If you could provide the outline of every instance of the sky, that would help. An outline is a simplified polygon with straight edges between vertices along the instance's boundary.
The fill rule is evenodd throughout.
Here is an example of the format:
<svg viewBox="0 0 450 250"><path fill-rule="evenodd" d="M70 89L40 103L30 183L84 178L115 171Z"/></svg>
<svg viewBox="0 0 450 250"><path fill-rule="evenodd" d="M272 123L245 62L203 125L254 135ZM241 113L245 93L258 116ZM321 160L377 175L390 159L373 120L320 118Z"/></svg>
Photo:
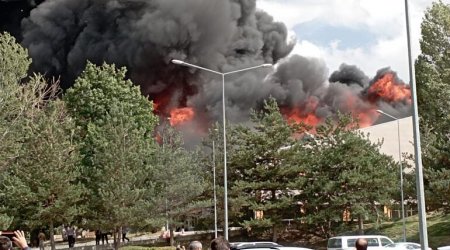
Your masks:
<svg viewBox="0 0 450 250"><path fill-rule="evenodd" d="M296 39L296 46L291 54L298 54L303 56L320 58L326 62L330 74L339 68L342 63L359 66L370 78L374 76L378 69L389 67L398 73L399 77L405 82L409 83L408 57L406 31L405 4L404 0L257 0L257 8L264 10L274 17L275 21L284 22L290 33L290 39ZM414 60L420 53L419 41L420 37L420 25L426 8L431 6L433 0L408 0L409 6L412 50ZM444 0L443 3L450 3L450 0Z"/></svg>

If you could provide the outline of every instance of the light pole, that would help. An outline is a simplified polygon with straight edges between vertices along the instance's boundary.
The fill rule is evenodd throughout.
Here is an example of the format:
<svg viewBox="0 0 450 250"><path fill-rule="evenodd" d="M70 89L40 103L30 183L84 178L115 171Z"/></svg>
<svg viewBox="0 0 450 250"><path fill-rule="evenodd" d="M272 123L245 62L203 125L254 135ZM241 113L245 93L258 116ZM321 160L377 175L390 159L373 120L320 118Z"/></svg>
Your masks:
<svg viewBox="0 0 450 250"><path fill-rule="evenodd" d="M223 73L213 70L192 64L179 60L173 59L172 58L171 62L178 65L185 66L207 71L222 76L222 102L223 124L223 136L224 158L224 238L228 241L228 209L227 186L227 158L226 135L226 129L225 98L225 76L236 73L246 71L263 67L272 67L272 64L263 64L259 65L238 70L231 71Z"/></svg>
<svg viewBox="0 0 450 250"><path fill-rule="evenodd" d="M424 188L423 173L421 153L420 136L419 124L418 105L417 100L415 79L414 64L412 56L412 52L410 34L410 28L408 0L405 0L405 8L406 26L407 36L408 58L409 71L411 94L413 106L413 121L414 143L416 174L416 185L418 205L419 228L419 232L421 247L422 250L428 250L428 239L426 217L425 197Z"/></svg>
<svg viewBox="0 0 450 250"><path fill-rule="evenodd" d="M215 238L217 238L218 237L217 232L217 208L216 189L216 174L215 155L215 142L213 139L212 143L213 157L213 184L214 202L214 216L215 234Z"/></svg>
<svg viewBox="0 0 450 250"><path fill-rule="evenodd" d="M400 132L400 128L399 119L381 110L377 110L378 113L385 115L397 121L397 129L398 149L399 158L400 176L400 182L401 202L401 215L403 226L403 242L406 242L406 227L405 216L404 201L403 180L403 173L402 158L401 151Z"/></svg>

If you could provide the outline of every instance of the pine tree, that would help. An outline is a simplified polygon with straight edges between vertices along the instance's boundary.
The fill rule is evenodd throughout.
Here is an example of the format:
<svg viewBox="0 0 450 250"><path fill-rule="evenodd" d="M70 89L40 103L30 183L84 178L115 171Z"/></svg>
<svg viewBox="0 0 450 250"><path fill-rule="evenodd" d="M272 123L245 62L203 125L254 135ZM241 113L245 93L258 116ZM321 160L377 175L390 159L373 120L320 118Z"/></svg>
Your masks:
<svg viewBox="0 0 450 250"><path fill-rule="evenodd" d="M391 205L391 198L398 185L398 179L392 174L397 168L393 158L379 153L380 143L372 143L366 136L354 130L353 122L348 116L341 116L338 122L330 119L324 124L317 128L317 134L311 137L306 148L308 157L307 166L301 171L305 181L297 189L302 191L297 197L298 201L302 204L303 216L302 220L314 228L314 233L326 237L333 235L344 223L344 217L348 217L349 221L359 220L359 229L363 230L362 224L365 218L373 219L378 223L383 217L383 205Z"/></svg>
<svg viewBox="0 0 450 250"><path fill-rule="evenodd" d="M230 144L229 175L228 179L231 192L231 200L229 207L235 216L241 216L252 213L251 217L245 216L242 225L248 229L271 229L273 241L277 240L280 227L285 223L281 220L295 216L296 208L294 197L295 192L289 188L300 178L301 163L295 163L289 160L296 148L297 141L293 138L294 134L300 132L299 127L288 124L281 114L275 100L271 98L265 103L263 112L252 112L252 121L255 125L251 128L242 126L234 127L231 132L232 138Z"/></svg>
<svg viewBox="0 0 450 250"><path fill-rule="evenodd" d="M432 208L439 208L444 207L448 210L450 207L448 203L450 191L450 184L448 180L450 176L450 115L448 111L450 108L450 62L448 59L450 55L450 5L446 4L441 1L435 1L426 11L421 26L421 32L422 36L420 42L421 53L415 62L419 110L421 119L422 147L423 163L425 168L426 188L429 195L426 195L427 199L427 204Z"/></svg>
<svg viewBox="0 0 450 250"><path fill-rule="evenodd" d="M56 100L46 100L47 105L33 111L29 121L23 129L24 134L23 141L18 156L1 177L1 187L8 209L14 217L16 225L21 225L29 229L40 227L49 226L51 237L52 249L55 249L53 231L54 227L71 221L76 216L82 213L81 208L78 203L83 195L83 187L77 180L79 176L79 155L78 146L74 141L75 126L72 118L68 116L63 102Z"/></svg>
<svg viewBox="0 0 450 250"><path fill-rule="evenodd" d="M207 184L202 167L199 160L200 156L200 152L186 150L180 134L173 127L164 126L161 130L160 134L161 142L158 149L157 158L157 164L153 175L156 185L156 195L153 199L157 207L161 217L165 217L166 221L169 225L170 235L170 244L174 245L173 231L175 228L183 225L185 220L189 216L197 216L202 209L210 206L210 202L198 199L203 193Z"/></svg>
<svg viewBox="0 0 450 250"><path fill-rule="evenodd" d="M103 229L113 230L114 234L115 249L118 249L118 243L120 240L115 236L120 234L120 230L122 226L143 226L148 215L147 214L151 207L148 198L154 196L151 187L148 183L154 171L152 158L155 150L154 141L145 136L145 129L141 128L136 128L134 123L124 119L108 119L102 127L95 126L89 127L87 136L96 146L93 150L93 156L92 160L93 166L92 174L91 178L96 181L96 185L90 185L91 188L95 187L95 199L90 201L92 203L91 207L95 209L95 217L91 223Z"/></svg>
<svg viewBox="0 0 450 250"><path fill-rule="evenodd" d="M91 227L106 227L102 229L116 230L119 223L123 223L123 216L117 215L110 225L108 220L104 220L112 210L108 207L123 206L119 204L107 206L107 195L119 195L104 193L108 190L117 188L121 181L144 185L148 185L150 191L153 181L147 178L144 183L127 175L113 175L108 170L116 169L126 166L112 164L117 163L114 155L123 159L129 159L134 165L127 166L132 174L136 174L139 168L150 171L155 162L149 154L156 146L153 142L153 132L158 119L152 112L152 103L145 97L141 95L139 88L130 81L125 79L126 68L117 69L112 65L97 66L89 62L85 70L76 81L74 86L66 92L64 99L80 130L77 139L81 144L82 166L82 174L80 179L85 185L89 191L85 198L89 208L84 216L89 222ZM141 221L145 221L141 214L130 215L130 219L134 218ZM111 182L102 176L122 178L116 182ZM125 147L135 147L136 151L130 151ZM135 190L141 190L144 186L136 186ZM142 201L133 200L133 206ZM120 134L112 135L110 131L115 131ZM108 153L107 147L116 154ZM152 173L139 174L143 177ZM128 209L127 213L134 211L136 209ZM130 137L127 140L118 136ZM106 163L102 158L109 159ZM137 161L131 161L132 156Z"/></svg>

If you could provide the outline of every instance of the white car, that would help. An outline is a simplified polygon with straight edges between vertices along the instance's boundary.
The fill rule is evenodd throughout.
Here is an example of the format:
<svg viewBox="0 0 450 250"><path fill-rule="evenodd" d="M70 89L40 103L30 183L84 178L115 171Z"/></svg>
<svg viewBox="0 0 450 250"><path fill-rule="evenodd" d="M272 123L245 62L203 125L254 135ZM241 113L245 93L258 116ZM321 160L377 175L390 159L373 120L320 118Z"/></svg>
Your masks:
<svg viewBox="0 0 450 250"><path fill-rule="evenodd" d="M230 243L230 246L231 250L313 250L313 249L298 247L286 247L274 242L232 242L234 243Z"/></svg>
<svg viewBox="0 0 450 250"><path fill-rule="evenodd" d="M387 250L383 247L394 243L391 239L385 236L379 235L353 235L349 236L339 236L333 237L328 239L327 250L355 250L355 242L360 238L367 240L368 244L367 250Z"/></svg>
<svg viewBox="0 0 450 250"><path fill-rule="evenodd" d="M282 246L274 242L262 241L259 242L234 242L230 243L230 248L234 250L247 249L265 248L280 247Z"/></svg>
<svg viewBox="0 0 450 250"><path fill-rule="evenodd" d="M385 246L386 250L417 250L421 249L421 245L417 243L411 242L400 242L391 244ZM427 249L431 250L433 249L429 248Z"/></svg>

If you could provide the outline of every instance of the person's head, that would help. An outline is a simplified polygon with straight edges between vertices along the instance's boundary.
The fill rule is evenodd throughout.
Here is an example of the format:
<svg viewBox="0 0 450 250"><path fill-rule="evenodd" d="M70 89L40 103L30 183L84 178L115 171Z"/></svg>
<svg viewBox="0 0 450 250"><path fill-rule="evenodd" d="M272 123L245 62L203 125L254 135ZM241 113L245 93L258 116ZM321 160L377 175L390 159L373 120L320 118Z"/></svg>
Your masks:
<svg viewBox="0 0 450 250"><path fill-rule="evenodd" d="M192 241L189 245L188 249L191 250L202 250L202 246L201 242L197 241Z"/></svg>
<svg viewBox="0 0 450 250"><path fill-rule="evenodd" d="M12 242L9 238L4 236L0 236L0 250L11 250L13 246L12 243Z"/></svg>
<svg viewBox="0 0 450 250"><path fill-rule="evenodd" d="M230 245L228 241L222 237L215 238L217 239L212 240L210 246L211 250L228 250L230 249Z"/></svg>
<svg viewBox="0 0 450 250"><path fill-rule="evenodd" d="M355 242L355 246L357 250L367 250L368 243L366 239L360 238Z"/></svg>

